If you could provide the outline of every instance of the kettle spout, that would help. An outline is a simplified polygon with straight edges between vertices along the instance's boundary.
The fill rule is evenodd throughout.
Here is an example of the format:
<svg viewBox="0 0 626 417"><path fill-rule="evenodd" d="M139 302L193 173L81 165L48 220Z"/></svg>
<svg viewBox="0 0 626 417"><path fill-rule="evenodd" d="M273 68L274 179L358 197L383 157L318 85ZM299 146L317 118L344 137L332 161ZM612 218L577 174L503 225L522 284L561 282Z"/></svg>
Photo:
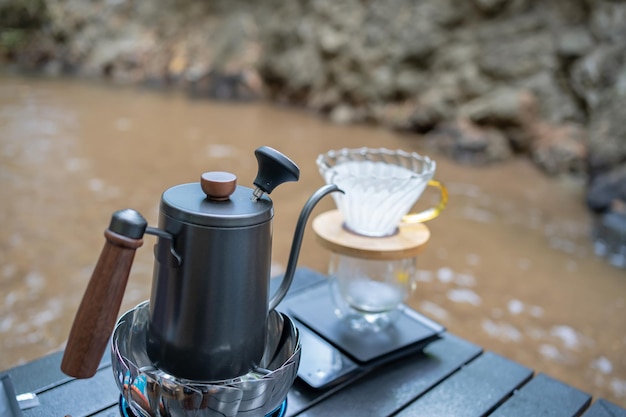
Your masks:
<svg viewBox="0 0 626 417"><path fill-rule="evenodd" d="M306 202L300 214L295 230L286 271L280 286L270 301L269 306L269 310L273 310L282 300L287 293L291 285L296 268L306 224L309 217L313 209L322 198L333 192L345 193L334 184L329 184L318 189Z"/></svg>

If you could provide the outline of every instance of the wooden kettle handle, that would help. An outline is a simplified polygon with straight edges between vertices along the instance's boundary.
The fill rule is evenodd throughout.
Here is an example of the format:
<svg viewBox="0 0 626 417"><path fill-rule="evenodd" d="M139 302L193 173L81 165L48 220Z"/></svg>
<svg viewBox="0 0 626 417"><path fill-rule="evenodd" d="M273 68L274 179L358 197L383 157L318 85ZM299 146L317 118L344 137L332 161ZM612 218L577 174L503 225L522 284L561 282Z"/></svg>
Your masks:
<svg viewBox="0 0 626 417"><path fill-rule="evenodd" d="M116 322L136 250L143 242L142 238L147 225L145 219L136 211L128 209L114 213L109 228L104 232L106 240L103 248L75 317L61 364L61 369L65 374L77 378L90 378L95 374Z"/></svg>

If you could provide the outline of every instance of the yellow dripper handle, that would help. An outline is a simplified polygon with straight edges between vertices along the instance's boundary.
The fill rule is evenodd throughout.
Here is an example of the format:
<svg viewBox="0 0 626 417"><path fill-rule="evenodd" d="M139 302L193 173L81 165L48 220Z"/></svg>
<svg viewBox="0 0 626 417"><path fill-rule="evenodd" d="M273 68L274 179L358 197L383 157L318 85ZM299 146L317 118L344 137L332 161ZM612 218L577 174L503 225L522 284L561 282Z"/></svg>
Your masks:
<svg viewBox="0 0 626 417"><path fill-rule="evenodd" d="M448 192L446 187L440 182L436 180L429 180L428 185L439 189L440 193L440 198L439 202L436 206L417 213L410 213L402 217L402 223L418 223L425 222L429 220L433 219L439 215L447 205L448 199Z"/></svg>

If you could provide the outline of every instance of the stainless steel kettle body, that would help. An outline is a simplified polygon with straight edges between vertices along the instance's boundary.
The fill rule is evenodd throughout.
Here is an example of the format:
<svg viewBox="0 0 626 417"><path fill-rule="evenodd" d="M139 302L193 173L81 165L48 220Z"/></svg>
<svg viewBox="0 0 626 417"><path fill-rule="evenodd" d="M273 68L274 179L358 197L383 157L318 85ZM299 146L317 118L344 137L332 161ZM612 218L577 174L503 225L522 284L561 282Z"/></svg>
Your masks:
<svg viewBox="0 0 626 417"><path fill-rule="evenodd" d="M232 205L234 199L238 206L257 206L247 212L238 211L240 216L255 214L253 219L246 218L248 226L234 220L232 226L223 218L195 215L196 224L173 217L177 209L171 202L171 194L186 194L192 202L194 195L201 191L198 183L175 187L163 194L158 228L174 236L172 240L161 237L155 247L155 263L150 301L150 320L147 344L148 355L156 366L172 374L195 380L211 381L231 378L247 373L261 358L265 342L266 319L268 312L273 208L267 196L251 203L252 189L239 186L228 202L211 202L212 206ZM181 263L171 252L172 246L180 257Z"/></svg>

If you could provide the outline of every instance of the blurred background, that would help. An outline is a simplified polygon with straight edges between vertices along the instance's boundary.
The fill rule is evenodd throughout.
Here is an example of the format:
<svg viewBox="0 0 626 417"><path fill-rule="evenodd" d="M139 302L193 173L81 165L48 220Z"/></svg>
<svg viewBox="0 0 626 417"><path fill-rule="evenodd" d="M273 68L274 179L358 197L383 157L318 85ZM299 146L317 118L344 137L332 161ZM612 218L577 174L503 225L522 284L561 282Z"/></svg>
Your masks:
<svg viewBox="0 0 626 417"><path fill-rule="evenodd" d="M113 211L131 206L156 225L161 192L173 185L197 181L204 170L228 170L238 175L240 185L250 186L257 170L253 150L264 144L280 150L301 166L301 181L278 187L271 196L275 203L273 273L279 275L286 263L297 217L308 196L323 183L315 165L316 156L331 149L368 146L416 151L437 160L436 176L450 191L450 204L440 217L428 223L433 236L419 261L418 287L409 304L459 336L589 392L626 406L626 131L623 119L626 102L626 2L603 0L514 0L266 1L28 0L0 0L0 369L11 367L63 348L73 318L104 241L102 234ZM152 269L150 236L136 258L125 296L123 310L149 298ZM307 230L299 264L325 273L329 255ZM417 205L429 206L438 196L426 193ZM317 213L334 207L330 198L316 209Z"/></svg>

